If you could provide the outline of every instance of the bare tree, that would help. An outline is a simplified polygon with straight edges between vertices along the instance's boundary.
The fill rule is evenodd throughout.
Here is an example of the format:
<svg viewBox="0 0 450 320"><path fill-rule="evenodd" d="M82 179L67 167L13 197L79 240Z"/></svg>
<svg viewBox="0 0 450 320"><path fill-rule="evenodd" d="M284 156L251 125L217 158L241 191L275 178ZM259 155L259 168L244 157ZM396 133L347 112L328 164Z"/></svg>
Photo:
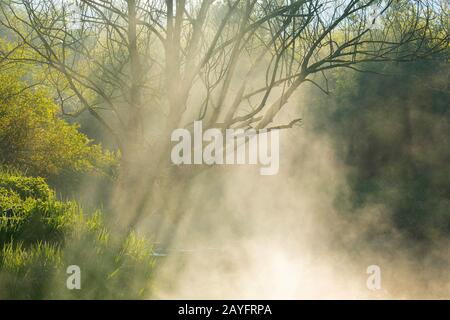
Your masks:
<svg viewBox="0 0 450 320"><path fill-rule="evenodd" d="M421 0L197 0L80 0L72 3L78 10L76 23L72 23L69 2L56 0L1 0L1 25L14 34L18 46L30 49L26 55L8 55L9 63L23 62L41 65L48 69L48 78L56 89L63 113L75 116L85 111L89 112L114 136L124 155L124 162L136 159L136 153L152 154L153 175L161 171L161 163L167 164L168 138L175 127L188 127L195 120L203 120L205 127L234 128L290 128L301 120L292 118L286 123L279 123L277 116L300 86L305 83L311 83L327 93L326 70L343 67L362 71L359 66L363 63L386 61L410 61L431 56L435 53L448 48L448 21L442 11L447 9L445 1Z"/></svg>

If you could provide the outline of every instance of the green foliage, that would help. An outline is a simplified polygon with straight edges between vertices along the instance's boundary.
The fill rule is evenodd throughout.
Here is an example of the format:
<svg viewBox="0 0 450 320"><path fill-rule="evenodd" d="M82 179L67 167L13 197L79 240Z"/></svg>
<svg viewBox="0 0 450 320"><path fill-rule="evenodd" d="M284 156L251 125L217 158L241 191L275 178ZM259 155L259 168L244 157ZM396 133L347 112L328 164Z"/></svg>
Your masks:
<svg viewBox="0 0 450 320"><path fill-rule="evenodd" d="M122 239L112 236L102 222L102 213L98 211L91 215L85 215L76 202L61 202L56 199L53 192L42 178L31 178L0 171L0 298L134 298L141 297L149 291L154 261L151 243L133 233ZM71 291L66 288L66 267L74 264L79 265L82 271L82 280L83 290Z"/></svg>
<svg viewBox="0 0 450 320"><path fill-rule="evenodd" d="M11 166L35 176L53 177L64 172L94 172L100 174L110 174L116 165L116 158L114 154L104 150L100 145L94 144L84 135L79 132L77 124L70 125L60 117L58 106L51 99L45 89L41 87L27 88L26 84L18 79L14 73L5 73L1 72L0 80L0 164Z"/></svg>
<svg viewBox="0 0 450 320"><path fill-rule="evenodd" d="M71 202L60 202L55 199L54 192L50 190L48 186L42 178L34 178L10 175L4 173L0 173L0 242L3 243L17 239L30 243L40 241L60 240L71 226L76 225L78 216L77 207L75 203Z"/></svg>
<svg viewBox="0 0 450 320"><path fill-rule="evenodd" d="M46 183L44 179L39 177L38 178L28 177L21 176L13 173L6 173L0 170L0 188L16 193L23 199L30 197L45 200L49 200L53 198L54 194L53 192Z"/></svg>
<svg viewBox="0 0 450 320"><path fill-rule="evenodd" d="M355 212L367 205L380 205L386 208L395 226L409 236L425 243L441 236L449 237L450 218L448 209L450 205L450 193L448 160L450 156L448 145L450 126L448 119L450 95L448 88L448 65L444 58L442 63L434 61L425 61L406 64L388 64L364 67L370 70L388 75L380 75L340 70L331 75L330 82L334 88L333 96L323 98L315 98L313 112L317 122L317 130L328 135L332 139L340 158L350 169L348 181L352 191L348 206L343 207L343 212Z"/></svg>

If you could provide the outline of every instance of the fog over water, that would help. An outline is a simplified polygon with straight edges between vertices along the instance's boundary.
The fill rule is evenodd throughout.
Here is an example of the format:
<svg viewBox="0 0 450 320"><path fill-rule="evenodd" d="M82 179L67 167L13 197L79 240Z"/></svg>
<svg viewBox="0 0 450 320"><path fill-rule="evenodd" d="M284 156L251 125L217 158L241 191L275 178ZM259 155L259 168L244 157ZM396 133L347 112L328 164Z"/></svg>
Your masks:
<svg viewBox="0 0 450 320"><path fill-rule="evenodd" d="M217 298L228 299L247 299L251 298L274 299L395 298L445 298L450 291L447 267L449 262L448 243L441 242L442 246L420 255L418 245L409 242L393 227L388 209L379 205L367 206L343 217L337 210L341 202L348 201L349 190L346 178L349 168L338 161L332 145L327 137L315 134L307 126L282 132L280 136L280 173L274 176L260 176L257 166L240 166L214 167L197 177L189 187L184 216L177 230L176 239L168 255L162 258L152 298L187 299ZM381 268L381 290L369 290L365 284L369 276L366 271L371 264ZM366 234L372 234L376 238L369 241Z"/></svg>

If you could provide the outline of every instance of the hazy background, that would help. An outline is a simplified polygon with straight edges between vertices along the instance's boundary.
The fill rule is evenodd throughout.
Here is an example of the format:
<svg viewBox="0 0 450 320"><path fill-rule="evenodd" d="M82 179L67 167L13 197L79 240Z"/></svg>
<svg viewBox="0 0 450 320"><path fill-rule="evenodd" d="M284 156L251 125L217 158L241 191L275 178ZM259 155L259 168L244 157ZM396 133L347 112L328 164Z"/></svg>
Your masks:
<svg viewBox="0 0 450 320"><path fill-rule="evenodd" d="M164 259L160 267L156 290L152 297L165 298L432 298L449 298L450 276L448 270L450 260L448 179L449 135L447 65L434 66L428 62L401 66L388 64L373 69L390 75L369 75L345 70L330 76L334 91L329 98L310 88L301 91L290 104L284 116L303 115L303 127L283 131L280 138L280 173L275 176L260 176L256 166L213 168L199 176L185 191L188 195L182 222L179 227L173 253ZM366 270L369 265L380 265L382 276L382 290L368 291Z"/></svg>

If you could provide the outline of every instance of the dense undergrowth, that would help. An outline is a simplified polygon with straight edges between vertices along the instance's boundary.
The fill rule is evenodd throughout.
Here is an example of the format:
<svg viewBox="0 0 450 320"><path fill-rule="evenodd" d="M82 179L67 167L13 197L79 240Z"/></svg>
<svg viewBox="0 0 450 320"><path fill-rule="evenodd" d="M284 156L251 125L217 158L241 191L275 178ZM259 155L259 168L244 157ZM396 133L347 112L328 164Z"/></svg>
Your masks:
<svg viewBox="0 0 450 320"><path fill-rule="evenodd" d="M16 172L0 171L0 288L0 298L50 299L69 298L137 298L145 295L151 290L150 283L154 262L151 243L131 232L123 241L113 236L102 221L102 211L87 213L74 201L59 201L44 179L23 176ZM66 272L69 265L78 265L81 270L81 290L69 290L65 284L69 276Z"/></svg>

